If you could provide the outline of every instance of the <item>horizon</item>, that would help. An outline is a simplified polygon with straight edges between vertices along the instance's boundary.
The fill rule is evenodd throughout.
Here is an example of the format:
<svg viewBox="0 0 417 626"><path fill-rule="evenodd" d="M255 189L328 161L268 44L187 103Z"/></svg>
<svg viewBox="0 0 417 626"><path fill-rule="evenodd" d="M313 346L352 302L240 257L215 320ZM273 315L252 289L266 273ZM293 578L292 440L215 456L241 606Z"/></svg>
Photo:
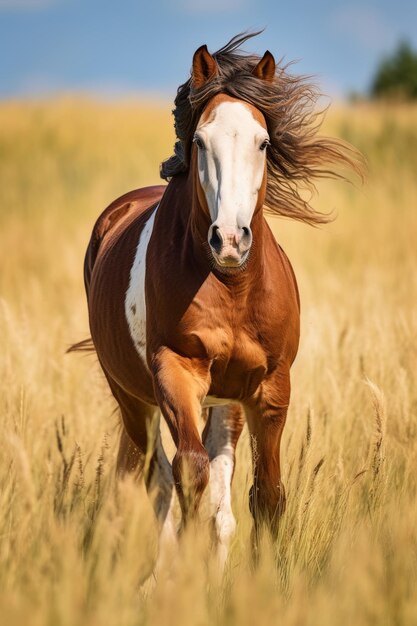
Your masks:
<svg viewBox="0 0 417 626"><path fill-rule="evenodd" d="M395 48L402 39L408 41L412 47L417 47L417 4L408 0L355 3L346 4L322 0L314 6L303 0L295 6L280 6L272 0L260 0L256 4L251 0L213 0L208 4L200 0L158 0L152 5L141 6L136 0L127 0L116 11L110 0L90 0L87 5L81 0L0 0L0 99L42 98L65 94L78 94L107 99L139 97L150 100L172 101L178 86L188 78L193 52L205 42L212 53L239 32L266 28L258 37L246 43L243 49L262 55L267 48L279 59L299 61L292 68L293 73L311 75L323 93L340 101L353 92L366 95L378 62Z"/></svg>

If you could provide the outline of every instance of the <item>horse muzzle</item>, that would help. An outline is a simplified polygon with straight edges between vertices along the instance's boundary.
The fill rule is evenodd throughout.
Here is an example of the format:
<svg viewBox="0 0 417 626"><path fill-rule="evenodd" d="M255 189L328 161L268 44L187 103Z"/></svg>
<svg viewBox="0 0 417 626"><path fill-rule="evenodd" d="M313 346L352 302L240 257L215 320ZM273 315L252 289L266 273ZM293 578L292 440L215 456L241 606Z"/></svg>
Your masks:
<svg viewBox="0 0 417 626"><path fill-rule="evenodd" d="M214 260L219 267L226 268L237 268L243 265L247 258L252 244L252 233L250 227L222 227L213 222L208 233L208 241Z"/></svg>

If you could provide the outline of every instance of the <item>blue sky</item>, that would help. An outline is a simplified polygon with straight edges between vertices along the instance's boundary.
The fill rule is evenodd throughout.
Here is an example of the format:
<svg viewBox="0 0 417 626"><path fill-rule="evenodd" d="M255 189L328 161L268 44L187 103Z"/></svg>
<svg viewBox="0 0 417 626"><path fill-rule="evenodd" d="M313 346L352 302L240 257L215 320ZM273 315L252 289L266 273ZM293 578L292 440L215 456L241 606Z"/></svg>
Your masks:
<svg viewBox="0 0 417 626"><path fill-rule="evenodd" d="M135 93L173 97L177 86L188 77L193 51L204 42L214 52L236 33L248 29L267 28L261 36L247 43L247 50L261 53L268 48L277 57L300 60L294 71L315 75L322 89L334 97L341 97L351 90L364 91L367 87L376 64L383 54L392 50L400 38L406 38L417 49L417 0L339 2L332 0L164 0L0 0L0 97L35 96L58 92L83 91L108 96L116 96Z"/></svg>

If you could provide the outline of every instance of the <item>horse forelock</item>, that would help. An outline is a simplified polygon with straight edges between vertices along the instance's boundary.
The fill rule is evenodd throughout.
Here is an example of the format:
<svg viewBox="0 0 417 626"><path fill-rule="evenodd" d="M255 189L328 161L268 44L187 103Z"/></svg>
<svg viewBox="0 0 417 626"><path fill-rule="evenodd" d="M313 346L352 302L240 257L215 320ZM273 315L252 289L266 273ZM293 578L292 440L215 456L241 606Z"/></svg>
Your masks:
<svg viewBox="0 0 417 626"><path fill-rule="evenodd" d="M316 109L321 93L308 77L291 75L288 70L291 63L284 64L281 60L277 65L273 81L262 80L252 73L261 57L255 54L245 54L240 49L241 44L260 33L239 34L213 55L217 64L218 72L201 87L195 88L192 77L179 87L175 101L174 116L177 139L173 155L161 164L161 177L167 180L187 171L191 165L191 150L194 133L200 118L216 96L223 94L247 103L259 111L266 123L271 142L267 155L268 183L265 203L267 211L273 214L297 219L314 225L329 221L333 217L315 210L305 198L305 189L315 191L314 180L320 178L346 178L350 170L362 176L363 162L360 153L347 143L335 138L323 137L318 134L324 112Z"/></svg>

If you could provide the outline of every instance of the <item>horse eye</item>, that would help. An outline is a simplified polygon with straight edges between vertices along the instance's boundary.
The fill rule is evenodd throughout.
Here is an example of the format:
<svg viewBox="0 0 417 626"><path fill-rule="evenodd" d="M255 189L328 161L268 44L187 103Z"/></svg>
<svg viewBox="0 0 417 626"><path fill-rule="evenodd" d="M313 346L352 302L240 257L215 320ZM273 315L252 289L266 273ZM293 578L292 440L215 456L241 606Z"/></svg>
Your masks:
<svg viewBox="0 0 417 626"><path fill-rule="evenodd" d="M269 139L265 139L261 145L260 148L261 151L264 151L270 143Z"/></svg>
<svg viewBox="0 0 417 626"><path fill-rule="evenodd" d="M193 140L193 141L197 146L199 149L204 150L205 148L204 142L202 140L199 136L195 136Z"/></svg>

